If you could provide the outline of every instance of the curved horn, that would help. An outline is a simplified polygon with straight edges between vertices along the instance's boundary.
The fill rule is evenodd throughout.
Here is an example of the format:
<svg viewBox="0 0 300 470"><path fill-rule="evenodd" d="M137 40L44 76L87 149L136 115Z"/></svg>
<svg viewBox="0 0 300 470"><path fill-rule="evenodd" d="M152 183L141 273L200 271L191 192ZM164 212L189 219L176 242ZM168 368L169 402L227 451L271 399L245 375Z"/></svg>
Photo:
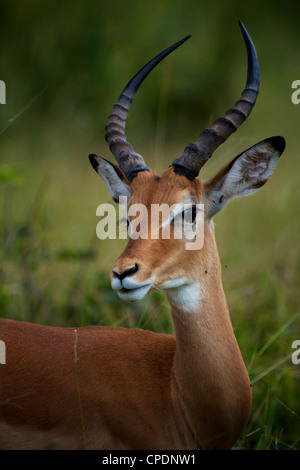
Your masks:
<svg viewBox="0 0 300 470"><path fill-rule="evenodd" d="M190 37L190 35L166 49L146 64L128 83L122 92L114 106L108 120L108 124L106 127L106 133L105 137L109 145L111 151L130 183L139 171L149 170L141 156L135 152L131 144L127 141L125 133L125 127L128 111L135 95L140 86L149 73L168 55L178 47Z"/></svg>
<svg viewBox="0 0 300 470"><path fill-rule="evenodd" d="M197 141L193 143L189 143L185 148L182 156L174 161L172 165L174 166L177 173L182 174L191 180L198 176L200 170L213 153L231 134L237 130L250 114L256 101L259 90L260 77L258 60L255 48L250 37L240 20L239 23L243 36L247 51L248 61L248 68L246 85L240 100L236 103L234 107L226 112L225 117L220 118L215 121L211 128L205 129L201 132Z"/></svg>

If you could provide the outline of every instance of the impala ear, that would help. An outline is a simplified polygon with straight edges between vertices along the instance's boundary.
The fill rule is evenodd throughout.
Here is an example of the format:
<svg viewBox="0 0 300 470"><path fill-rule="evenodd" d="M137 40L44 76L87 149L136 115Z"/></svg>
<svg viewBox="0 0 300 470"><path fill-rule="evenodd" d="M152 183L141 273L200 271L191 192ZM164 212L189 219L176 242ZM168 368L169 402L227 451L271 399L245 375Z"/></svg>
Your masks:
<svg viewBox="0 0 300 470"><path fill-rule="evenodd" d="M211 217L223 208L227 201L236 197L250 194L256 191L266 183L270 177L278 160L285 148L285 142L284 138L278 136L264 140L250 148L238 156L226 166L213 178L204 182L205 192L208 199L208 216Z"/></svg>
<svg viewBox="0 0 300 470"><path fill-rule="evenodd" d="M88 156L92 165L96 172L100 175L107 187L112 197L115 202L119 203L119 196L125 196L129 201L131 194L129 183L126 178L120 167L97 155L92 154Z"/></svg>

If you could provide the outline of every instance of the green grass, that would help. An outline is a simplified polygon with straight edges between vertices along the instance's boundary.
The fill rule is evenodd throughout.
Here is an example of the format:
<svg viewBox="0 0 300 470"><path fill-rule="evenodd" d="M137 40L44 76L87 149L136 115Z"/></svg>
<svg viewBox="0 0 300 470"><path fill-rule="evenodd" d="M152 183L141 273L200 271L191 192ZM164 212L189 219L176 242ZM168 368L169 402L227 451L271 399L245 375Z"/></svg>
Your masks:
<svg viewBox="0 0 300 470"><path fill-rule="evenodd" d="M145 328L160 332L174 333L169 306L163 293L155 292L136 304L124 304L110 288L109 271L125 245L124 241L99 241L96 237L96 206L110 200L108 192L88 163L87 155L94 152L109 158L109 152L104 141L104 126L114 100L132 73L156 52L189 33L193 35L189 42L155 71L140 91L129 115L128 136L149 165L159 173L180 155L185 145L237 100L245 78L245 53L237 23L240 18L251 33L257 48L262 72L261 90L257 104L246 124L221 147L203 169L203 177L210 177L244 149L269 136L284 135L287 147L270 181L256 195L231 202L215 219L217 240L223 271L223 281L235 331L253 386L253 409L247 428L236 449L300 449L300 366L291 362L292 342L300 338L300 255L299 248L300 216L299 106L291 104L291 83L300 76L297 70L299 31L297 9L278 1L254 2L251 8L245 3L236 0L205 2L193 0L187 3L168 0L146 6L146 2L124 2L112 3L95 0L70 6L55 0L46 6L30 0L24 6L22 2L6 2L1 17L2 75L7 87L7 105L1 105L0 140L0 316L47 324L76 327L95 324Z"/></svg>

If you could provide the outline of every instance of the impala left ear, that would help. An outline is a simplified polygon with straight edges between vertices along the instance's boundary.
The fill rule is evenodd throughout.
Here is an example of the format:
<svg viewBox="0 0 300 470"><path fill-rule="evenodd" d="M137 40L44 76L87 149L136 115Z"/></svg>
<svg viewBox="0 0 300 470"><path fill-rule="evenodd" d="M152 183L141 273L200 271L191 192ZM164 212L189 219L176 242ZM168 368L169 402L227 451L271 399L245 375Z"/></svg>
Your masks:
<svg viewBox="0 0 300 470"><path fill-rule="evenodd" d="M204 190L208 200L208 216L212 217L223 208L227 201L236 197L250 194L256 191L266 183L270 177L278 160L285 148L285 141L283 137L277 136L262 141L247 150L238 156L221 170L214 178L207 180L204 184Z"/></svg>
<svg viewBox="0 0 300 470"><path fill-rule="evenodd" d="M94 154L90 154L89 159L91 164L95 170L101 177L106 185L112 197L115 202L119 203L119 197L123 196L127 197L128 202L132 194L131 193L129 183L126 178L120 167L101 157Z"/></svg>

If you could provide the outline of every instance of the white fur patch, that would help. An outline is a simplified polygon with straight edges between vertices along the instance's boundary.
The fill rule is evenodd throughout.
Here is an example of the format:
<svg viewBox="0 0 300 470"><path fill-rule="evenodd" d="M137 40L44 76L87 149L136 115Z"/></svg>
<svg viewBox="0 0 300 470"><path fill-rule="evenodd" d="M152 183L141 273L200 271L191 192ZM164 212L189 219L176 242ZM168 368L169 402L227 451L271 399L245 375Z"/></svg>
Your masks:
<svg viewBox="0 0 300 470"><path fill-rule="evenodd" d="M98 156L93 157L96 159L98 164L97 171L102 178L108 189L110 193L113 198L118 198L121 196L125 196L129 201L131 194L129 186L122 181L117 174L113 166L106 162L105 160Z"/></svg>
<svg viewBox="0 0 300 470"><path fill-rule="evenodd" d="M191 282L186 279L182 278L167 282L163 287L167 291L167 295L172 305L186 313L193 313L199 310L200 305L201 301L200 288L198 282Z"/></svg>
<svg viewBox="0 0 300 470"><path fill-rule="evenodd" d="M255 147L248 150L237 159L228 173L220 190L226 196L233 197L237 195L244 195L254 191L253 186L261 181L269 179L273 171L279 157L279 155L274 150L269 149L262 145L262 146Z"/></svg>
<svg viewBox="0 0 300 470"><path fill-rule="evenodd" d="M117 291L118 294L121 299L127 301L136 301L142 299L148 292L152 286L152 280L150 279L145 282L139 282L129 277L125 277L125 278L121 280L117 278L113 279L111 283L112 288Z"/></svg>
<svg viewBox="0 0 300 470"><path fill-rule="evenodd" d="M150 289L151 288L151 284L134 289L126 289L118 290L117 292L120 298L125 301L131 301L131 302L143 299Z"/></svg>
<svg viewBox="0 0 300 470"><path fill-rule="evenodd" d="M280 152L274 149L273 145L269 141L264 141L247 150L235 159L232 165L222 179L216 183L209 196L214 203L210 210L209 216L211 217L221 210L226 203L228 201L239 196L249 195L259 189L269 179L280 156Z"/></svg>

